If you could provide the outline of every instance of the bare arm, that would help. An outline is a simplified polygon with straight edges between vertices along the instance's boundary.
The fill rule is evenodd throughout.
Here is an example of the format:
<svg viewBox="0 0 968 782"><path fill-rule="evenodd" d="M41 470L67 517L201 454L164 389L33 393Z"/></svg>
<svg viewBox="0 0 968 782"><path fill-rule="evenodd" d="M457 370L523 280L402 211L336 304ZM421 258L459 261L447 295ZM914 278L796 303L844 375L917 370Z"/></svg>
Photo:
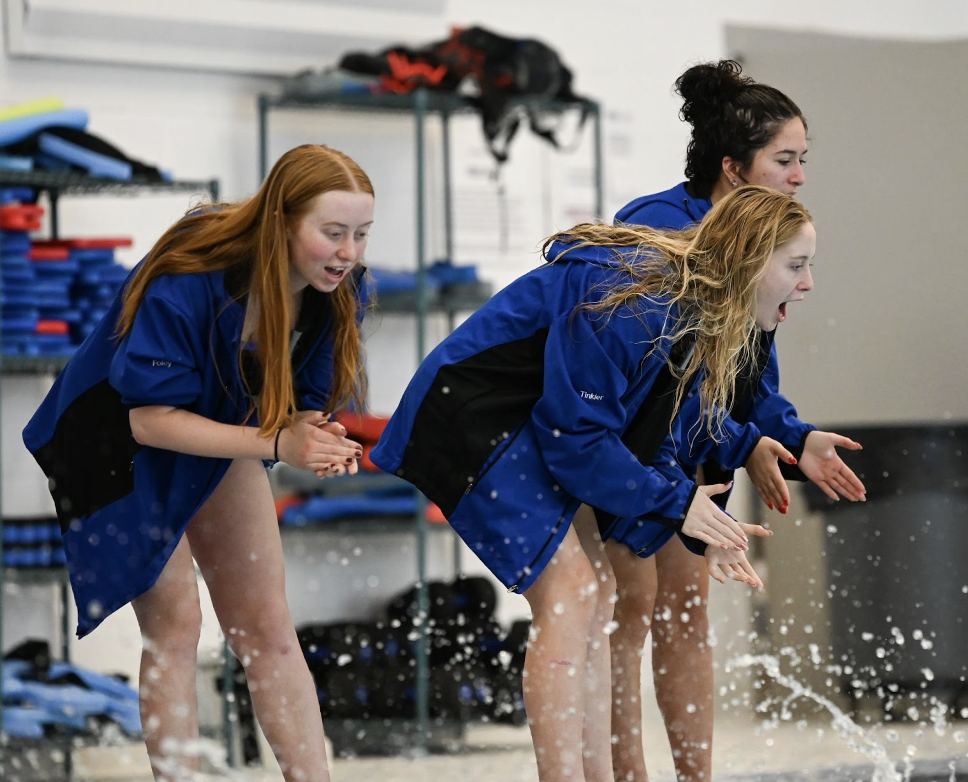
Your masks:
<svg viewBox="0 0 968 782"><path fill-rule="evenodd" d="M243 458L270 460L275 458L275 437L260 437L257 427L223 424L183 409L169 406L151 405L133 408L129 415L133 436L139 444L198 456L230 459ZM341 467L355 473L356 460L363 454L360 445L344 437L346 429L330 422L327 414L315 411L298 413L291 427L281 431L279 438L279 459L297 468L321 472L327 472Z"/></svg>

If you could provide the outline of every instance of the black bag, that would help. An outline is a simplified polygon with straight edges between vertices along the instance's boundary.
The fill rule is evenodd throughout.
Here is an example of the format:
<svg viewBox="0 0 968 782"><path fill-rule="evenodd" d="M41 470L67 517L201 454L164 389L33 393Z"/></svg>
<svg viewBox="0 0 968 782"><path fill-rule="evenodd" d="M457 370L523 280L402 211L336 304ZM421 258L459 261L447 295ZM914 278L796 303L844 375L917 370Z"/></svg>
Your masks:
<svg viewBox="0 0 968 782"><path fill-rule="evenodd" d="M582 126L589 112L589 102L572 91L573 76L554 49L538 40L510 38L480 27L465 28L455 28L449 38L420 48L392 47L374 55L356 52L346 54L339 63L340 68L349 72L379 77L380 89L396 93L408 93L419 88L450 92L460 92L481 112L484 136L492 153L499 163L508 158L508 147L519 127L522 117L526 117L533 132L557 147L561 146L557 133L563 112L577 107L581 112L578 127Z"/></svg>

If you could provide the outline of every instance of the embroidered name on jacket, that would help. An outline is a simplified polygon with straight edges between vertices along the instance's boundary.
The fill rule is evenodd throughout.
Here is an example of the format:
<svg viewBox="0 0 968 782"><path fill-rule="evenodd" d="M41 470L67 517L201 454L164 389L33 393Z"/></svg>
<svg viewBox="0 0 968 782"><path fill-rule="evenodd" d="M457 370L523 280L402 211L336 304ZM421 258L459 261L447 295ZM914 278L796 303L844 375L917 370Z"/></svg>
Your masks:
<svg viewBox="0 0 968 782"><path fill-rule="evenodd" d="M593 393L582 390L578 392L580 393L581 398L596 401L600 401L604 399L603 395Z"/></svg>
<svg viewBox="0 0 968 782"><path fill-rule="evenodd" d="M152 366L156 366L169 367L172 365L170 361L153 359L152 362Z"/></svg>

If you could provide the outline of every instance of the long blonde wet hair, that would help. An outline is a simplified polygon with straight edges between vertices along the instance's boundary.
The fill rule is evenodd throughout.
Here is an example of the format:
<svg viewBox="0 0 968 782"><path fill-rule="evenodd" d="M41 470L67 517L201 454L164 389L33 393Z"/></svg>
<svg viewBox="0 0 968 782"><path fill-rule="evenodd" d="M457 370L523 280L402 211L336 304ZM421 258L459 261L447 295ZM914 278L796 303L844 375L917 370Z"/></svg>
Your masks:
<svg viewBox="0 0 968 782"><path fill-rule="evenodd" d="M315 196L332 191L375 193L368 177L350 157L326 146L306 144L289 150L278 160L255 195L247 200L192 212L165 232L151 249L127 287L117 332L119 339L130 331L139 307L150 284L161 275L217 271L250 263L252 272L244 293L258 308L258 320L254 336L264 381L257 402L261 435L266 436L291 423L296 404L290 357L290 333L293 327L288 235L307 213ZM352 285L344 282L331 295L335 335L334 374L327 413L337 411L352 401L362 411L367 387L359 329L356 294Z"/></svg>
<svg viewBox="0 0 968 782"><path fill-rule="evenodd" d="M794 198L763 186L747 185L732 192L715 204L699 225L683 231L659 231L642 226L587 223L549 237L544 246L546 254L554 241L571 242L575 248L589 245L636 249L632 252L615 252L630 281L597 293L597 297L582 304L579 309L600 312L608 316L625 307L636 313L649 308L649 302L678 304L679 316L671 331L673 340L691 333L695 338L695 350L684 368L671 367L680 380L675 409L679 409L687 380L702 368L703 374L699 389L702 420L713 439L722 439L722 423L734 394L740 368L755 361L755 320L758 285L776 248L791 242L812 218L804 206Z"/></svg>

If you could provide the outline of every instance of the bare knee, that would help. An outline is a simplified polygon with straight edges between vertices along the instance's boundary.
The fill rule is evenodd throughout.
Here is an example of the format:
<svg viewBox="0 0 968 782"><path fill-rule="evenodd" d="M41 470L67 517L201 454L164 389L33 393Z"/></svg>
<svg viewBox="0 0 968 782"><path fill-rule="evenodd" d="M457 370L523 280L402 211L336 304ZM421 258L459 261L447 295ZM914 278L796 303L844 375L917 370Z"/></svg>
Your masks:
<svg viewBox="0 0 968 782"><path fill-rule="evenodd" d="M160 617L151 618L139 615L139 619L145 652L153 655L156 663L167 668L194 665L197 660L197 651L201 633L202 616L200 608L197 604L193 606L183 606L176 612Z"/></svg>
<svg viewBox="0 0 968 782"><path fill-rule="evenodd" d="M613 563L616 576L616 588L614 612L617 626L612 638L613 649L618 645L627 647L641 653L650 630L656 603L656 583L654 561L639 558L626 548L617 546L609 550Z"/></svg>
<svg viewBox="0 0 968 782"><path fill-rule="evenodd" d="M297 656L302 660L302 655L288 611L260 610L245 618L244 620L222 628L231 650L246 668L252 663L262 659L270 659L287 658Z"/></svg>
<svg viewBox="0 0 968 782"><path fill-rule="evenodd" d="M554 561L533 586L523 593L533 613L532 623L537 630L544 624L552 624L562 620L572 626L592 625L598 612L601 591L596 570L585 558L575 558L567 568L555 567Z"/></svg>

